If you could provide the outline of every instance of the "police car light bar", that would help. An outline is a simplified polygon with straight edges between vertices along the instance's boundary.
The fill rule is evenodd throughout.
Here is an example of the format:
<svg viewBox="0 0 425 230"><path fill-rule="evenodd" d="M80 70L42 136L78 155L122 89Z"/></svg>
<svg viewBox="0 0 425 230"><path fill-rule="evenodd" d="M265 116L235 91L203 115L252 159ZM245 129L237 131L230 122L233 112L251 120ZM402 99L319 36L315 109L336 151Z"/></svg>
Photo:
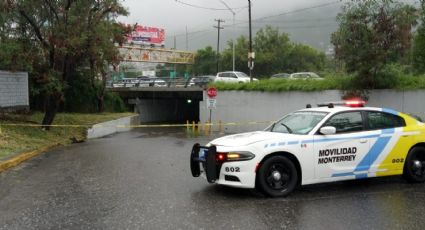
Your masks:
<svg viewBox="0 0 425 230"><path fill-rule="evenodd" d="M363 106L367 103L365 101L361 100L346 100L348 101L330 102L329 102L318 104L319 107L323 107L334 108L334 106L340 106L357 107L365 107Z"/></svg>
<svg viewBox="0 0 425 230"><path fill-rule="evenodd" d="M350 107L365 107L363 106L367 103L365 101L361 100L347 100L349 101L345 101L345 104Z"/></svg>

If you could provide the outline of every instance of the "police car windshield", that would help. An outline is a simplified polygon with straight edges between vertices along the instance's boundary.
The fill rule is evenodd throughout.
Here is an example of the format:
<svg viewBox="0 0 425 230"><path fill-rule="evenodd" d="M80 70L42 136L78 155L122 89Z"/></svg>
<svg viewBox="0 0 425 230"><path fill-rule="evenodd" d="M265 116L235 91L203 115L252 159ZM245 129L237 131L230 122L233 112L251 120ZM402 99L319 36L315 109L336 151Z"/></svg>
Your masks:
<svg viewBox="0 0 425 230"><path fill-rule="evenodd" d="M289 114L283 118L272 125L270 131L273 132L287 133L298 134L308 134L327 114L327 112L305 111L299 111L301 112L296 112Z"/></svg>

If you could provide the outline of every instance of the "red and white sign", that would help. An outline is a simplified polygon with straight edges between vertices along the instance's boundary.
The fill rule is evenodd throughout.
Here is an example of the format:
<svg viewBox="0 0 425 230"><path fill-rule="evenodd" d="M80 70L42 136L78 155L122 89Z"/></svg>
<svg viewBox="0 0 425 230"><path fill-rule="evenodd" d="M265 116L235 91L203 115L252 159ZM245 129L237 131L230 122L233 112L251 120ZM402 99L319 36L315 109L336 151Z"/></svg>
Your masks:
<svg viewBox="0 0 425 230"><path fill-rule="evenodd" d="M206 102L207 102L207 109L216 109L216 99L214 98L208 98Z"/></svg>
<svg viewBox="0 0 425 230"><path fill-rule="evenodd" d="M207 90L207 94L209 98L214 98L216 97L218 92L216 88L212 87L209 87Z"/></svg>
<svg viewBox="0 0 425 230"><path fill-rule="evenodd" d="M127 35L127 42L130 43L144 45L155 45L162 46L164 45L165 35L165 30L160 28L143 26L141 25L136 25L134 31L131 32L131 34Z"/></svg>

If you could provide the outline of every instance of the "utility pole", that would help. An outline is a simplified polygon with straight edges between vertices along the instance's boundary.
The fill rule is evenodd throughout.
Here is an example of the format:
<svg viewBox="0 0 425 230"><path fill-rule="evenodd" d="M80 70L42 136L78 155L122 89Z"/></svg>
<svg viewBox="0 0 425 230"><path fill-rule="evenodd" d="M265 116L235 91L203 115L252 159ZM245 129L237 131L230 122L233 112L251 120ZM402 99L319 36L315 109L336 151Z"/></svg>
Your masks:
<svg viewBox="0 0 425 230"><path fill-rule="evenodd" d="M186 52L188 49L188 33L187 24L186 27Z"/></svg>
<svg viewBox="0 0 425 230"><path fill-rule="evenodd" d="M174 64L173 69L174 75L173 73L173 75L175 78L174 73L175 75L176 73L177 68L176 64ZM174 35L174 50L176 50L176 35ZM173 81L172 77L170 73L170 79ZM167 84L170 86L170 83Z"/></svg>
<svg viewBox="0 0 425 230"><path fill-rule="evenodd" d="M250 83L251 82L253 81L252 72L254 66L253 65L253 61L254 55L252 51L252 35L251 18L251 2L252 1L248 0L249 6L249 46L248 63L250 79Z"/></svg>
<svg viewBox="0 0 425 230"><path fill-rule="evenodd" d="M215 19L216 22L217 20L218 25L213 27L218 29L217 49L216 60L216 71L218 74L219 70L219 52L220 36L220 30L225 28L221 27L220 26L221 22L226 22L223 20L219 19Z"/></svg>

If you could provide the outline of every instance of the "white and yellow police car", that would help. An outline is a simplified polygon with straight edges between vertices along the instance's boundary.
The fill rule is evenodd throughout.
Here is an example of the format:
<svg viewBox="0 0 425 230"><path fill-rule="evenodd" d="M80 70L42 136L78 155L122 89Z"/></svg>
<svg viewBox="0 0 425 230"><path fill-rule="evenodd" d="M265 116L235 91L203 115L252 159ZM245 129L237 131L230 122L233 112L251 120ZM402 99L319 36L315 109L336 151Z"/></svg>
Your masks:
<svg viewBox="0 0 425 230"><path fill-rule="evenodd" d="M300 185L394 175L401 175L410 182L425 182L425 124L408 115L389 109L365 107L363 101L345 101L343 107L334 102L314 108L309 105L304 109L291 113L269 126L266 130L225 136L212 141L205 146L195 144L192 150L190 160L191 171L194 178L204 174L208 182L229 186L244 188L257 188L267 195L275 197L287 195Z"/></svg>

